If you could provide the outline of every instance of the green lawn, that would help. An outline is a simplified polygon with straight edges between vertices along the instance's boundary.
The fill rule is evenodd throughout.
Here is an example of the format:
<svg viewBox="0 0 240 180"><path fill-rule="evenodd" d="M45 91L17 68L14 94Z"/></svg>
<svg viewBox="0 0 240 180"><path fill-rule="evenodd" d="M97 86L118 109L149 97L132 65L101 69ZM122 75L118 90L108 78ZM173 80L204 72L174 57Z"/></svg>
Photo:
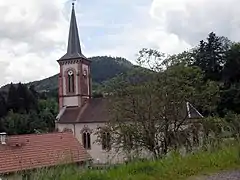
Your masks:
<svg viewBox="0 0 240 180"><path fill-rule="evenodd" d="M233 169L240 168L240 149L238 145L231 145L233 146L223 147L213 152L199 152L182 157L176 153L173 153L169 156L163 159L155 161L140 162L136 162L126 165L122 165L119 167L101 171L94 170L80 171L74 167L61 167L50 170L39 171L34 178L36 180L178 180L185 179L191 176L215 172L223 170Z"/></svg>

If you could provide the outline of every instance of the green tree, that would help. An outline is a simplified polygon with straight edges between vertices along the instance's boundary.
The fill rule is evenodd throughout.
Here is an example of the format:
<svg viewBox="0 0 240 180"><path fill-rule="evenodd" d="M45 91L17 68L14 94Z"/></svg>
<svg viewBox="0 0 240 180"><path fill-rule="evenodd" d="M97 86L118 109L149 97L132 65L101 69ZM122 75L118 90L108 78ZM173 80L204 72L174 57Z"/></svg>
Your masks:
<svg viewBox="0 0 240 180"><path fill-rule="evenodd" d="M24 134L28 134L33 132L31 128L30 129L30 124L29 115L25 114L21 114L15 113L12 111L10 111L7 116L3 118L4 125L7 133L11 135Z"/></svg>
<svg viewBox="0 0 240 180"><path fill-rule="evenodd" d="M4 117L7 113L7 104L5 99L3 95L0 93L0 118Z"/></svg>
<svg viewBox="0 0 240 180"><path fill-rule="evenodd" d="M200 41L200 44L196 52L194 65L198 66L204 71L206 78L212 80L217 81L221 80L222 73L223 67L226 62L226 53L229 49L231 45L231 43L227 38L223 37L216 36L216 34L212 32L208 35L208 36L206 41Z"/></svg>
<svg viewBox="0 0 240 180"><path fill-rule="evenodd" d="M31 110L36 110L37 108L37 98L33 95L35 94L33 94L34 93L33 88L31 91L26 87L28 86L21 84L23 83L19 83L17 88L18 100L18 106L19 112L27 112L27 113ZM32 92L33 90L33 92L32 94Z"/></svg>
<svg viewBox="0 0 240 180"><path fill-rule="evenodd" d="M29 116L31 133L46 133L51 131L48 131L48 126L44 119L41 116L41 114L37 114L37 112L32 110L28 113Z"/></svg>
<svg viewBox="0 0 240 180"><path fill-rule="evenodd" d="M55 128L55 121L58 111L58 106L57 102L53 99L49 99L47 100L39 100L38 104L39 112L39 119L43 122L45 123L45 130L48 132L50 132L54 130Z"/></svg>
<svg viewBox="0 0 240 180"><path fill-rule="evenodd" d="M40 96L39 95L37 91L36 92L35 87L32 83L32 85L30 85L29 90L36 99Z"/></svg>
<svg viewBox="0 0 240 180"><path fill-rule="evenodd" d="M180 65L191 66L193 63L195 55L195 49L192 49L192 50L181 52L183 53L175 54L171 55L166 58L163 63L167 67L175 65Z"/></svg>
<svg viewBox="0 0 240 180"><path fill-rule="evenodd" d="M137 63L139 66L144 67L150 68L150 69L158 72L163 70L164 66L167 66L167 62L165 60L166 56L167 55L157 50L153 49L144 48L140 50L138 54Z"/></svg>
<svg viewBox="0 0 240 180"><path fill-rule="evenodd" d="M17 112L19 109L18 103L19 99L17 91L14 85L11 83L8 94L7 101L8 110L13 110L13 112Z"/></svg>
<svg viewBox="0 0 240 180"><path fill-rule="evenodd" d="M240 83L237 83L236 81L236 83L228 85L227 85L221 89L221 100L219 104L218 105L218 112L221 117L224 117L227 112L230 111L231 111L238 114L240 113Z"/></svg>
<svg viewBox="0 0 240 180"><path fill-rule="evenodd" d="M18 111L19 112L25 113L27 110L27 113L29 109L28 108L29 103L27 98L28 94L27 96L28 91L27 93L27 88L21 83L19 83L17 87L17 91L18 99L17 101Z"/></svg>
<svg viewBox="0 0 240 180"><path fill-rule="evenodd" d="M240 80L240 43L236 43L231 46L231 47L226 53L226 64L224 65L223 76L224 82L228 85L235 83L238 83Z"/></svg>
<svg viewBox="0 0 240 180"><path fill-rule="evenodd" d="M110 110L111 120L107 127L112 136L112 147L117 150L124 150L129 156L134 149L134 154L140 150L145 149L151 152L156 157L166 154L170 149L185 146L188 150L192 147L190 139L190 134L193 134L192 129L199 129L198 124L201 122L196 123L188 120L186 111L186 102L198 102L202 99L206 98L206 101L209 101L217 95L215 84L207 85L203 86L205 82L203 80L204 75L198 67L189 67L181 65L170 66L166 71L155 73L150 73L148 80L143 82L134 80L140 75L138 74L130 74L129 77L121 76L112 83L110 90L112 96L110 96ZM208 87L211 86L208 97L201 91L205 91L204 87ZM130 136L127 139L131 139L132 143L126 143L126 139L126 135ZM183 124L186 128L182 129Z"/></svg>
<svg viewBox="0 0 240 180"><path fill-rule="evenodd" d="M240 53L240 43L233 43L231 47L226 53L226 62L224 66L223 73L223 84L221 88L221 101L218 106L218 111L221 116L224 117L227 112L230 111L240 114L240 107L239 109L240 103L240 80L239 82L240 75L239 70L240 72L240 57L239 59Z"/></svg>

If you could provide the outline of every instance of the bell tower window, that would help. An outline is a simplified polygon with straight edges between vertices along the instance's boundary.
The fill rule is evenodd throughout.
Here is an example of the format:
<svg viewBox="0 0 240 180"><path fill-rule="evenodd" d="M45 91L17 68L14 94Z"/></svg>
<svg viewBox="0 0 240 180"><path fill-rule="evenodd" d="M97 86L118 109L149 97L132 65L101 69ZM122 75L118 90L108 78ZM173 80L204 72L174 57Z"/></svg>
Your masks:
<svg viewBox="0 0 240 180"><path fill-rule="evenodd" d="M70 93L74 93L75 91L75 85L74 78L74 74L72 70L69 70L68 73L68 78L67 76L68 80L67 78L68 82L68 88L67 86L68 89L69 94Z"/></svg>
<svg viewBox="0 0 240 180"><path fill-rule="evenodd" d="M85 68L83 71L83 75L86 79L87 75L87 70Z"/></svg>

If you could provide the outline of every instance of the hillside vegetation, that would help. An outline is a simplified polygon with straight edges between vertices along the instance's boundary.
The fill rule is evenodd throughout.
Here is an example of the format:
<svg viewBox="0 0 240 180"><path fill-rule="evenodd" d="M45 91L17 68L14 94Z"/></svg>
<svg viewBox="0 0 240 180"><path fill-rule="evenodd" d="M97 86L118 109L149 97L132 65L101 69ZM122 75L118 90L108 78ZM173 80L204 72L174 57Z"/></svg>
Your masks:
<svg viewBox="0 0 240 180"><path fill-rule="evenodd" d="M105 171L78 172L75 168L71 169L50 170L44 173L42 179L92 179L96 180L121 179L140 179L179 179L207 171L239 167L240 108L240 43L230 41L225 37L218 36L212 32L193 49L175 55L167 56L157 50L143 48L140 52L137 60L139 64L138 69L123 58L96 57L92 65L93 82L95 89L100 84L104 83L104 91L109 94L108 99L108 108L110 115L109 123L104 127L104 131L109 132L110 138L105 142L101 127L96 130L99 137L97 143L105 144L108 149L121 150L129 161L139 159L139 150L147 150L156 161L147 161L134 163ZM54 131L54 118L58 112L57 97L57 75L55 80L51 78L25 85L20 84L16 88L12 83L4 99L4 94L0 94L0 131L4 131L10 134L45 133ZM238 145L219 149L219 146L227 140L234 138ZM177 155L168 156L170 152L174 152L182 148L189 154L184 157ZM54 99L36 91L35 87L38 91L51 90L56 92ZM203 115L191 119L190 105ZM195 153L195 149L204 149L200 153ZM149 71L142 67L149 67ZM132 123L125 123L127 121Z"/></svg>
<svg viewBox="0 0 240 180"><path fill-rule="evenodd" d="M97 89L99 84L104 83L102 82L107 81L114 77L115 77L120 74L125 73L134 68L134 65L126 59L119 57L99 56L88 58L92 61L91 66L91 72L93 84L93 90ZM45 91L57 91L58 85L58 74L52 76L38 81L34 81L26 84L27 86L34 85L36 91L40 92ZM10 84L7 85L2 87L1 90L4 91L8 91Z"/></svg>

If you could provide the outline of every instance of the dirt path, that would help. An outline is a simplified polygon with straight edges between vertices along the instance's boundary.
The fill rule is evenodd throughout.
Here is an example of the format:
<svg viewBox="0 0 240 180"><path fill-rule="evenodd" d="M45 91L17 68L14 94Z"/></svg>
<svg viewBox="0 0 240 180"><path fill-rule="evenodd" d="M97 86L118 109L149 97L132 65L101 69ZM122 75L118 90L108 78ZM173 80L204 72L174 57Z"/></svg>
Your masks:
<svg viewBox="0 0 240 180"><path fill-rule="evenodd" d="M229 171L227 172L222 172L218 173L208 176L196 177L188 179L190 180L240 180L240 171Z"/></svg>

